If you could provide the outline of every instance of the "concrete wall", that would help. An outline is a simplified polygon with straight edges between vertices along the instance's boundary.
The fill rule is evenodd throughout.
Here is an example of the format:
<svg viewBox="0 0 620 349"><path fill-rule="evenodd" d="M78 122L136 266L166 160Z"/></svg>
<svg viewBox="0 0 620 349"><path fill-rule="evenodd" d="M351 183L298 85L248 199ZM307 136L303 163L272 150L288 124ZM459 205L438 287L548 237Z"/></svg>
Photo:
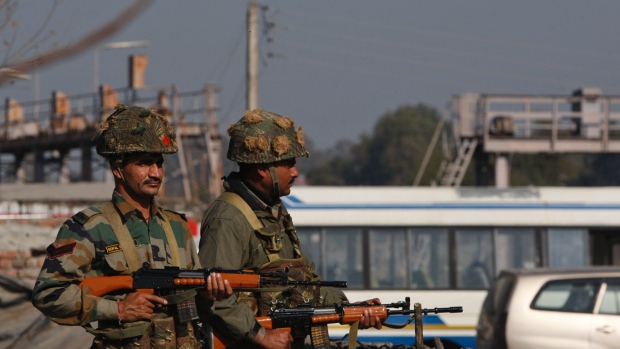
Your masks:
<svg viewBox="0 0 620 349"><path fill-rule="evenodd" d="M39 273L45 257L45 248L54 241L56 234L64 219L46 219L48 220L24 221L0 221L0 274L32 283Z"/></svg>

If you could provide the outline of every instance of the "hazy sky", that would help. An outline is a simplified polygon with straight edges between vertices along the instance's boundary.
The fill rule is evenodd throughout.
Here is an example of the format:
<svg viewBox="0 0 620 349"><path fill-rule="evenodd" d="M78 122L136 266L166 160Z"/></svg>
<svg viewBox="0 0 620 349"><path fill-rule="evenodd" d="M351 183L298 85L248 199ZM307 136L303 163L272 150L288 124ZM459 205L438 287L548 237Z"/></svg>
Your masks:
<svg viewBox="0 0 620 349"><path fill-rule="evenodd" d="M424 103L443 110L451 95L465 92L531 94L569 94L580 86L599 86L605 95L620 95L620 1L532 1L328 1L324 0L292 1L260 1L269 8L262 17L275 24L267 36L262 34L259 104L264 109L292 117L320 149L332 146L340 139L356 140L364 132L370 132L381 115L402 105ZM207 81L219 84L221 92L220 130L240 118L245 108L245 41L247 1L157 1L122 31L104 42L149 40L148 48L113 50L101 52L100 81L119 88L127 86L127 56L137 53L149 55L146 83L152 86L176 86L182 92L201 90ZM110 1L62 0L51 25L56 31L55 40L67 43L112 18L128 5L128 1ZM74 95L93 91L93 49L39 72L39 95L46 100L55 89ZM16 18L23 19L22 36L49 12L52 1L22 0ZM34 100L36 93L34 81L17 81L0 89L1 98L15 97L22 101Z"/></svg>

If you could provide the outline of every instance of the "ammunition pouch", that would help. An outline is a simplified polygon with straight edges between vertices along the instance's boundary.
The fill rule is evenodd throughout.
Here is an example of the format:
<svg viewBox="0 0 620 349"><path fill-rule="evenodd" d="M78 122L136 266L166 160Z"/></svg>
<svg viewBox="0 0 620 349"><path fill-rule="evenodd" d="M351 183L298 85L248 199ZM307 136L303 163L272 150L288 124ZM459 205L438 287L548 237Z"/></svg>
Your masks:
<svg viewBox="0 0 620 349"><path fill-rule="evenodd" d="M278 303L282 303L287 308L294 308L302 304L308 304L312 306L316 306L322 304L322 299L320 291L320 286L300 286L264 285L259 289L248 292L241 292L238 298L238 302L246 302L254 311L256 316L266 316L269 312L275 308ZM312 271L301 258L297 259L279 259L268 263L259 269L260 272L266 272L283 271L288 268L289 281L317 281Z"/></svg>
<svg viewBox="0 0 620 349"><path fill-rule="evenodd" d="M88 332L96 335L91 348L96 349L110 348L111 349L131 348L174 349L198 349L202 347L197 336L197 332L192 322L180 323L173 318L164 313L157 313L151 321L140 321L129 323L122 323L120 329L117 322L111 321L100 321L99 329L95 330L90 327L84 327Z"/></svg>

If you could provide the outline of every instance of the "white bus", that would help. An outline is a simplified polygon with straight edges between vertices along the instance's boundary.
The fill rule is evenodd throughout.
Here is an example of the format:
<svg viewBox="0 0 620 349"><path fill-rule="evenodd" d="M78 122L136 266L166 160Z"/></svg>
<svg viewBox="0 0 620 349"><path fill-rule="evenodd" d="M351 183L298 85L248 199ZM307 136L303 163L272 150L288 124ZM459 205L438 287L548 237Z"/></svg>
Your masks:
<svg viewBox="0 0 620 349"><path fill-rule="evenodd" d="M352 302L379 297L383 303L402 301L407 296L425 308L463 306L463 313L424 316L424 340L429 343L438 336L446 348L475 348L476 324L486 290L502 269L620 264L620 188L603 187L583 188L540 187L503 189L487 188L401 187L330 187L294 186L291 195L282 198L295 222L303 251L316 262L318 271L324 280L346 280L350 286L344 291ZM416 342L412 324L404 329L396 330L384 329L359 331L359 341L412 345ZM336 340L348 332L345 326L330 325L330 336ZM404 323L406 316L391 316L387 322Z"/></svg>

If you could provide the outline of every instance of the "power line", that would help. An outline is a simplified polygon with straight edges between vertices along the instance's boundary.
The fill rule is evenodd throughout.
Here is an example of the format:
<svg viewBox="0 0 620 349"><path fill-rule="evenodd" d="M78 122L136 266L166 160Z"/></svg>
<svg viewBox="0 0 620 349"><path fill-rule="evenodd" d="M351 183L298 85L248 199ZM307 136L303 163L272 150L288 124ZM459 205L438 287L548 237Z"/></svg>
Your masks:
<svg viewBox="0 0 620 349"><path fill-rule="evenodd" d="M460 42L465 41L490 44L512 48L516 46L530 50L562 52L564 54L573 56L577 54L590 58L594 57L604 59L609 59L616 60L620 59L620 55L610 54L600 54L595 51L587 50L578 50L548 45L536 45L528 42L524 42L495 39L481 36L467 35L462 33L446 32L424 29L408 26L401 26L390 24L359 20L331 15L327 15L301 11L285 9L283 12L298 16L328 20L339 23L347 23L356 24L362 26L389 29L413 33L420 33L432 36L441 37L457 40Z"/></svg>
<svg viewBox="0 0 620 349"><path fill-rule="evenodd" d="M457 66L439 63L435 61L431 62L420 59L405 58L397 55L388 55L376 53L372 51L354 51L344 48L332 48L322 45L319 46L315 45L304 44L294 41L278 39L279 42L292 47L326 51L347 54L354 57L358 57L362 56L406 64L412 68L418 68L421 66L430 66L439 68L444 72L448 70L461 70L462 66ZM378 76L385 78L405 80L411 80L411 76L403 74L402 72L391 73L374 69L365 68L351 64L351 60L347 65L334 63L334 60L323 60L311 59L298 55L287 55L288 58L302 61L306 64L335 68L340 70L353 71L367 75ZM492 71L487 67L481 68L471 67L467 67L467 72L477 72L483 77L487 77L491 76L495 77L508 78L514 80L528 81L535 82L539 84L548 84L552 83L562 87L566 86L565 81L549 77L544 77L540 75L532 76L528 76L523 74L504 71ZM463 88L464 84L452 81L441 81L435 77L431 79L422 79L426 83ZM416 81L420 82L420 76L415 76Z"/></svg>
<svg viewBox="0 0 620 349"><path fill-rule="evenodd" d="M227 71L231 64L235 55L239 49L240 44L245 36L245 23L243 23L231 50L225 58L219 62L211 72L207 75L208 77L207 81L214 80L211 78L214 74L219 73L215 80L216 81L221 81L224 75Z"/></svg>
<svg viewBox="0 0 620 349"><path fill-rule="evenodd" d="M502 63L508 64L512 67L517 66L524 66L561 69L569 73L573 73L576 71L591 73L596 67L580 65L573 65L553 63L546 63L538 61L526 60L521 56L516 57L507 53L503 54L491 53L484 51L468 52L468 51L412 44L382 39L376 39L365 36L348 35L340 33L335 33L331 31L324 31L306 28L294 25L287 25L287 28L314 35L323 35L331 38L338 37L343 39L347 42L354 41L385 46L392 48L403 49L411 49L417 51L425 51L439 53L444 55L457 56L460 58L467 57L475 59L479 62L483 59L495 58ZM597 69L598 73L607 75L612 74L620 76L620 72L600 69ZM381 50L370 50L369 48L368 52L383 51ZM342 46L338 48L343 51L345 50ZM391 54L392 58L398 55ZM278 39L279 43L284 40Z"/></svg>

